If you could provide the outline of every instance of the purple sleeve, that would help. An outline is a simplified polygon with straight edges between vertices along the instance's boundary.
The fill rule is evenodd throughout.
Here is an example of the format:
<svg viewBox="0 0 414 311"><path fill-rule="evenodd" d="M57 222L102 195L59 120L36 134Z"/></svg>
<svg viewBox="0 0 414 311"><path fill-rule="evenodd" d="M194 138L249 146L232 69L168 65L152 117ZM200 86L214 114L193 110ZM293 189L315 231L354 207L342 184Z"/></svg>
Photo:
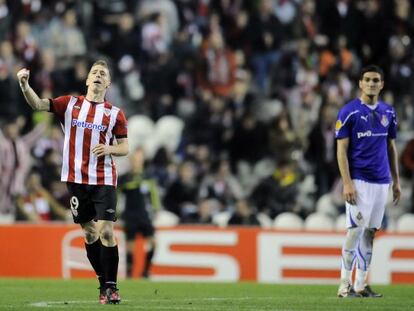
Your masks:
<svg viewBox="0 0 414 311"><path fill-rule="evenodd" d="M394 108L392 111L392 115L390 123L388 130L388 137L392 139L395 139L397 136L397 123L398 125L396 114Z"/></svg>

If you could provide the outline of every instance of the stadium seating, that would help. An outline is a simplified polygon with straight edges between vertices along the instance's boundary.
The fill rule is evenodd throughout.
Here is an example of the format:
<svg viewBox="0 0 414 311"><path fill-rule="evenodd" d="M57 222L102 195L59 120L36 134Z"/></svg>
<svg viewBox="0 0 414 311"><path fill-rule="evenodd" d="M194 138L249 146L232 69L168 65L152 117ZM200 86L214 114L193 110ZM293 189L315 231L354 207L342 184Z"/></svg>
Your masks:
<svg viewBox="0 0 414 311"><path fill-rule="evenodd" d="M259 222L261 227L264 228L271 228L273 226L273 222L271 218L265 214L263 213L258 213L257 216L257 218Z"/></svg>
<svg viewBox="0 0 414 311"><path fill-rule="evenodd" d="M128 120L128 136L129 140L130 150L133 150L139 146L144 147L146 142L153 139L154 134L155 130L154 122L148 117L143 115L133 115Z"/></svg>
<svg viewBox="0 0 414 311"><path fill-rule="evenodd" d="M408 213L406 213L399 218L397 222L396 231L400 233L407 232L414 232L414 214Z"/></svg>
<svg viewBox="0 0 414 311"><path fill-rule="evenodd" d="M253 167L253 173L256 179L258 180L263 179L273 174L273 173L275 169L275 162L270 159L262 159L255 163Z"/></svg>
<svg viewBox="0 0 414 311"><path fill-rule="evenodd" d="M302 230L303 228L303 222L301 218L296 214L291 212L285 212L283 213L282 213L277 216L276 217L273 222L273 228L286 230Z"/></svg>
<svg viewBox="0 0 414 311"><path fill-rule="evenodd" d="M334 229L334 221L329 216L319 213L315 212L317 213L310 214L305 220L305 230L314 230L333 231Z"/></svg>
<svg viewBox="0 0 414 311"><path fill-rule="evenodd" d="M156 123L155 126L155 132L160 145L165 147L168 151L172 152L176 151L181 139L182 132L184 128L184 124L183 120L175 116L169 115L161 117Z"/></svg>
<svg viewBox="0 0 414 311"><path fill-rule="evenodd" d="M10 224L14 223L15 219L13 214L12 213L8 214L4 214L0 213L0 224Z"/></svg>
<svg viewBox="0 0 414 311"><path fill-rule="evenodd" d="M214 224L220 227L226 227L229 220L231 216L231 213L229 212L223 211L225 212L220 212L214 215L212 219L213 224Z"/></svg>
<svg viewBox="0 0 414 311"><path fill-rule="evenodd" d="M302 182L300 184L300 192L302 193L309 194L313 193L317 190L315 182L315 178L313 175L309 174L306 174Z"/></svg>
<svg viewBox="0 0 414 311"><path fill-rule="evenodd" d="M345 231L346 229L346 214L342 214L338 216L337 217L335 223L335 230L338 231Z"/></svg>
<svg viewBox="0 0 414 311"><path fill-rule="evenodd" d="M157 212L153 221L154 226L157 227L171 227L179 224L179 217L173 213L169 211L165 210L161 210Z"/></svg>
<svg viewBox="0 0 414 311"><path fill-rule="evenodd" d="M146 159L152 159L155 155L159 148L161 144L157 135L154 134L151 138L146 140L143 145L144 150Z"/></svg>
<svg viewBox="0 0 414 311"><path fill-rule="evenodd" d="M319 213L324 214L331 217L335 217L339 214L338 213L336 206L335 206L330 193L328 193L321 196L316 203L316 212Z"/></svg>

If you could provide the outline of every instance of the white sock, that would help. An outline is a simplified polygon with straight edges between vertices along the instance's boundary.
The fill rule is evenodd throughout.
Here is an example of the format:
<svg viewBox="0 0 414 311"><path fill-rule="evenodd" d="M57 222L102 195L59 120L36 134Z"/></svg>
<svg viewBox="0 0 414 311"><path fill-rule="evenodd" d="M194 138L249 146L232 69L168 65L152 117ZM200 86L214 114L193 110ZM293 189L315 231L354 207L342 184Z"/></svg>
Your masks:
<svg viewBox="0 0 414 311"><path fill-rule="evenodd" d="M367 271L365 271L361 269L357 269L356 271L355 284L355 289L356 291L360 291L364 289L366 284Z"/></svg>
<svg viewBox="0 0 414 311"><path fill-rule="evenodd" d="M365 228L361 237L360 242L358 246L358 251L356 252L357 258L357 266L363 270L367 271L368 270L371 263L373 246L373 242L375 234L375 229L373 229Z"/></svg>
<svg viewBox="0 0 414 311"><path fill-rule="evenodd" d="M348 270L344 268L342 268L341 271L341 282L343 282L348 281L350 285L351 283L352 285L351 274L352 276L352 271Z"/></svg>
<svg viewBox="0 0 414 311"><path fill-rule="evenodd" d="M358 243L359 245L361 235L363 231L363 228L357 227L355 228L349 228L347 232L346 238L343 245L342 250L342 266L341 275L342 276L346 274L345 272L342 272L342 270L348 270L350 275L353 268L354 261L357 254L356 255L356 250Z"/></svg>

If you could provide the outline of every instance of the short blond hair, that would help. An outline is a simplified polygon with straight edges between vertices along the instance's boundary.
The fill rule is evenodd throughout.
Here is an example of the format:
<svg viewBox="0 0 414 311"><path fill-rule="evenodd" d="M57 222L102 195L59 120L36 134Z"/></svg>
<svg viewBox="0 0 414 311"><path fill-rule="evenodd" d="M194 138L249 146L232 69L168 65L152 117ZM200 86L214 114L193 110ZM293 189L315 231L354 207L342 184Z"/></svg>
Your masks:
<svg viewBox="0 0 414 311"><path fill-rule="evenodd" d="M103 59L100 59L96 61L92 64L91 68L97 65L99 65L105 67L108 71L108 72L111 77L111 71L109 66L107 62Z"/></svg>
<svg viewBox="0 0 414 311"><path fill-rule="evenodd" d="M102 59L95 61L92 66L92 67L96 65L100 65L105 67L109 69L108 63L104 60Z"/></svg>

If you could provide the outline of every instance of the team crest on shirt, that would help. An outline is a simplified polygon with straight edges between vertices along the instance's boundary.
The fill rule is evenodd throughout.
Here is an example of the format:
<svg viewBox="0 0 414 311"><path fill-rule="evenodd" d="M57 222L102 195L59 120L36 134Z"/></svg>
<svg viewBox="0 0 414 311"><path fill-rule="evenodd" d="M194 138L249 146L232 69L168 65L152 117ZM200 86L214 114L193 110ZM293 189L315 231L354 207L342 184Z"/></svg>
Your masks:
<svg viewBox="0 0 414 311"><path fill-rule="evenodd" d="M389 121L386 115L382 115L381 122L380 120L381 124L385 127L388 126L389 122Z"/></svg>
<svg viewBox="0 0 414 311"><path fill-rule="evenodd" d="M104 113L106 116L110 116L111 112L111 109L107 108L104 109Z"/></svg>
<svg viewBox="0 0 414 311"><path fill-rule="evenodd" d="M335 126L336 131L339 131L341 129L342 125L342 124L341 120L337 120Z"/></svg>

